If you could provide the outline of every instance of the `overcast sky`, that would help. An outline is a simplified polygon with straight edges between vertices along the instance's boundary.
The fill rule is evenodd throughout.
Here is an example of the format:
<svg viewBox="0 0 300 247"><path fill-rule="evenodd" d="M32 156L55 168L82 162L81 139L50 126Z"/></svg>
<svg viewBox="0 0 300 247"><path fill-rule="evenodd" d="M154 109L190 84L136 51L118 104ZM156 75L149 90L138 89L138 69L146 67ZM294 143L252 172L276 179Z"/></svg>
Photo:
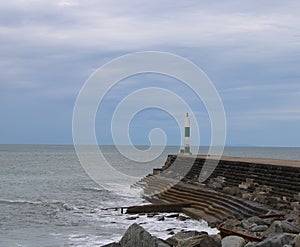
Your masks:
<svg viewBox="0 0 300 247"><path fill-rule="evenodd" d="M99 67L114 58L132 52L154 50L174 53L190 60L202 69L214 84L222 99L227 119L227 145L289 146L300 146L300 1L253 0L239 1L230 0L226 1L175 1L171 0L155 1L131 0L127 1L65 0L46 0L42 1L20 0L0 1L0 143L31 143L72 144L72 113L76 98L86 79ZM108 94L103 110L99 109L96 119L96 129L100 144L111 144L110 123L113 110L120 100L132 91L143 87L163 85L177 93L181 93L194 108L189 92L183 93L184 87L178 82L157 76L146 75L125 80ZM168 136L168 145L179 145L181 141L176 123L168 114L152 109L141 113L133 120L130 132L135 144L148 144L148 131L155 127L163 128ZM210 129L205 108L193 109L202 124L201 133L201 142L204 146L210 143Z"/></svg>

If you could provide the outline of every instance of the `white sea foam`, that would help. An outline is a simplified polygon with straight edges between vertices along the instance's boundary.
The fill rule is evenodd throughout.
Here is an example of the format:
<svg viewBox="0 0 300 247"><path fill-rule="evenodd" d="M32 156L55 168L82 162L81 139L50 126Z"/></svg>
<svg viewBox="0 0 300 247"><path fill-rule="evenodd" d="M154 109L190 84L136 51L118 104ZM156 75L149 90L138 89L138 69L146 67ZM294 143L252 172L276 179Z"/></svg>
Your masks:
<svg viewBox="0 0 300 247"><path fill-rule="evenodd" d="M118 227L122 227L125 231L131 224L136 223L140 225L145 229L155 236L162 239L166 239L170 237L170 232L176 233L185 230L205 231L209 234L215 234L219 232L216 228L212 228L208 226L207 222L190 219L184 220L186 221L181 221L175 218L169 217L165 217L171 214L159 214L153 217L147 217L147 215L135 215L121 214L117 211L112 211L105 216L101 221L105 222L106 227L110 228L114 228L118 223ZM115 236L114 239L115 241L119 241L123 235L121 233L119 236ZM112 239L104 239L101 244L107 243ZM159 218L163 216L165 216L163 221L158 221L158 217Z"/></svg>

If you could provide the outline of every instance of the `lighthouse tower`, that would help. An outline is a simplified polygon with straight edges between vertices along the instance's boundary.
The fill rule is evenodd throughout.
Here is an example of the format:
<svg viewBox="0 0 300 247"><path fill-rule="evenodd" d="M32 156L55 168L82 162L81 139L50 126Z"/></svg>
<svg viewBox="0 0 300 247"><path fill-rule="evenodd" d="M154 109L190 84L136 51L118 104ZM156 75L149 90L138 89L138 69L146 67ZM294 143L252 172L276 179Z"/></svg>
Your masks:
<svg viewBox="0 0 300 247"><path fill-rule="evenodd" d="M185 154L189 155L190 153L190 119L188 113L186 113L185 122L185 141L184 154Z"/></svg>

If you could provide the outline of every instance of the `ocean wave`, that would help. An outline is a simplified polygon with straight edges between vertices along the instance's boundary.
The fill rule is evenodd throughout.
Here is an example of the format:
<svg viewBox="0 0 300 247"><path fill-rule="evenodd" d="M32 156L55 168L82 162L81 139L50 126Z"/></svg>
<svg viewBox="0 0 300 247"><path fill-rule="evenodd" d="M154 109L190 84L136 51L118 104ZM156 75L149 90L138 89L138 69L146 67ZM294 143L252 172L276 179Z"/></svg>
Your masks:
<svg viewBox="0 0 300 247"><path fill-rule="evenodd" d="M82 190L87 191L100 192L107 191L105 189L98 187L83 187Z"/></svg>
<svg viewBox="0 0 300 247"><path fill-rule="evenodd" d="M65 202L59 201L34 201L20 200L16 200L0 199L0 204L15 205L27 205L38 206L49 207L58 209L69 210L76 210L78 209L74 206L72 206Z"/></svg>
<svg viewBox="0 0 300 247"><path fill-rule="evenodd" d="M22 205L26 204L33 205L38 205L44 203L40 201L34 201L18 200L14 200L0 199L0 204L20 204Z"/></svg>

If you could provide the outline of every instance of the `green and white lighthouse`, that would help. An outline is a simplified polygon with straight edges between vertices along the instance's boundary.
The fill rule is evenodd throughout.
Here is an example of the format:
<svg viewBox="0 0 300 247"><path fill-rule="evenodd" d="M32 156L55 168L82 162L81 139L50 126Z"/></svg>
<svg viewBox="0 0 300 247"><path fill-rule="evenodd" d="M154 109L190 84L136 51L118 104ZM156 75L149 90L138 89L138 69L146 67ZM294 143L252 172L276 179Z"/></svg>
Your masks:
<svg viewBox="0 0 300 247"><path fill-rule="evenodd" d="M185 140L184 153L186 154L190 154L190 119L188 113L186 113L185 122Z"/></svg>

